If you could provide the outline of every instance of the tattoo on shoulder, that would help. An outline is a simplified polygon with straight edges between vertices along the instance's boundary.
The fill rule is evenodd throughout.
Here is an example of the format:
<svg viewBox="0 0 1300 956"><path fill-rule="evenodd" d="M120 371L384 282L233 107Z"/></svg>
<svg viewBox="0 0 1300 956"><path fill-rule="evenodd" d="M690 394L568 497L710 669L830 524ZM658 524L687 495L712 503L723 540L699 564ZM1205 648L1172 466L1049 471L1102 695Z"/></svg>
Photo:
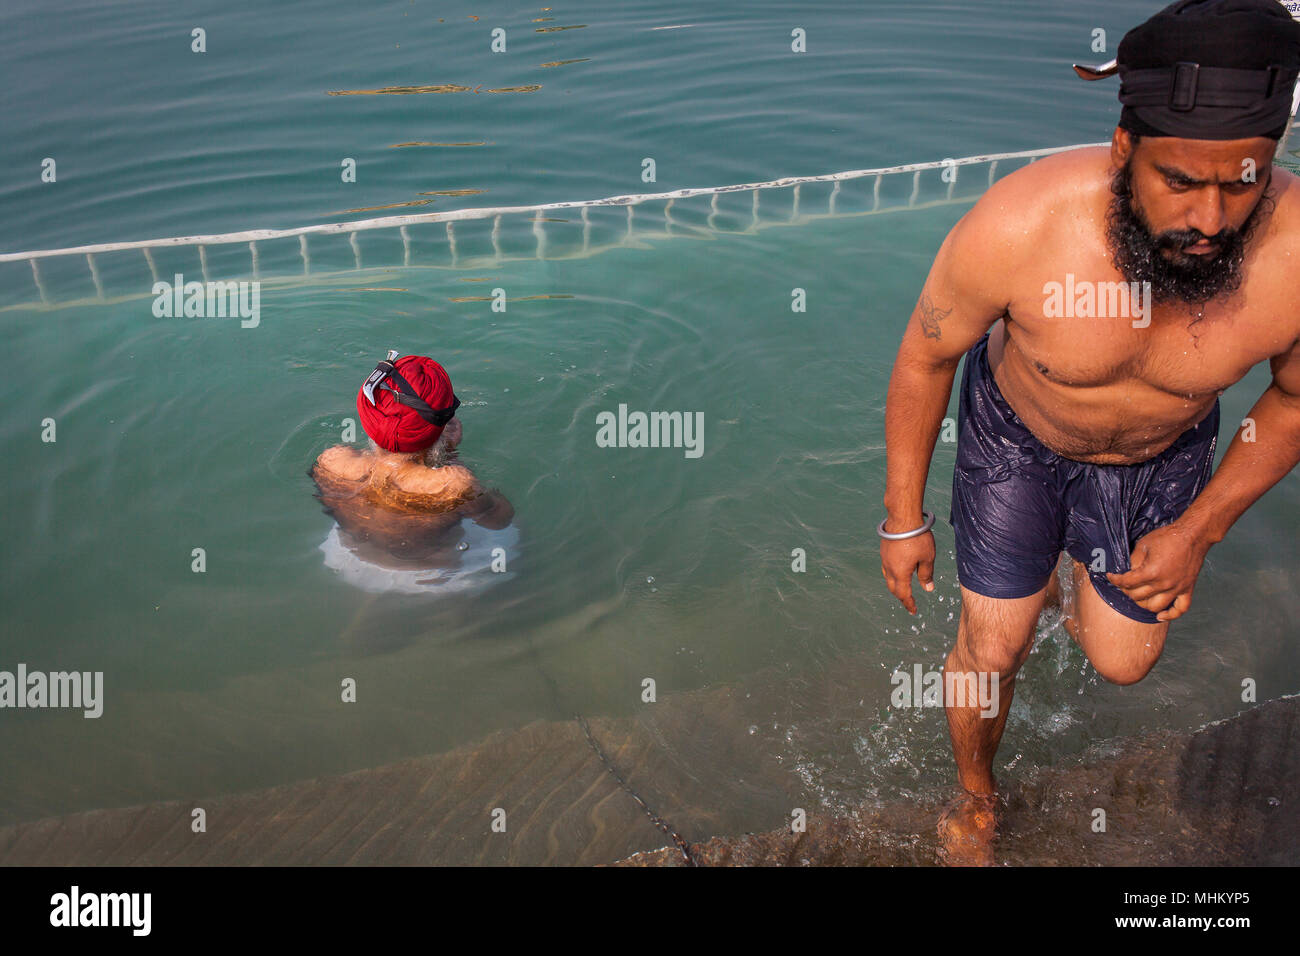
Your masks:
<svg viewBox="0 0 1300 956"><path fill-rule="evenodd" d="M941 330L940 323L952 312L951 308L947 310L941 310L937 308L927 295L923 294L919 304L921 324L925 335L936 340L941 339Z"/></svg>

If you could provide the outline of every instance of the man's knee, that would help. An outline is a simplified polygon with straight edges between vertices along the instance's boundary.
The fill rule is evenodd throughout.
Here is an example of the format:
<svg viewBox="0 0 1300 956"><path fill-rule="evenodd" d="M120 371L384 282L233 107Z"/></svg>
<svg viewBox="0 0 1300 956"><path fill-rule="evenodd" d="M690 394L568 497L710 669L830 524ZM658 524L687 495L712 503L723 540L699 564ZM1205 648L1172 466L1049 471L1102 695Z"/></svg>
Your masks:
<svg viewBox="0 0 1300 956"><path fill-rule="evenodd" d="M973 631L963 631L946 662L946 670L958 673L988 674L1006 680L1014 678L1027 656L1027 650L1012 646L998 637L980 634Z"/></svg>
<svg viewBox="0 0 1300 956"><path fill-rule="evenodd" d="M1158 652L1152 656L1138 654L1106 653L1096 653L1088 658L1099 675L1109 682L1119 685L1132 685L1144 679L1154 666L1159 656Z"/></svg>
<svg viewBox="0 0 1300 956"><path fill-rule="evenodd" d="M997 675L1002 680L1013 678L1027 658L1032 647L1034 628L1043 598L1042 592L1027 598L1011 599L995 599L975 594L963 588L963 606L958 631L958 639L948 662L949 669L969 673Z"/></svg>
<svg viewBox="0 0 1300 956"><path fill-rule="evenodd" d="M1107 681L1120 685L1132 685L1146 677L1161 655L1169 628L1169 622L1153 624L1134 620L1119 613L1104 602L1086 577L1076 576L1076 590L1079 601L1075 638L1096 671Z"/></svg>
<svg viewBox="0 0 1300 956"><path fill-rule="evenodd" d="M1080 626L1081 638L1080 643L1094 669L1107 681L1119 685L1131 685L1144 679L1157 662L1162 652L1168 628L1167 623L1154 626L1136 622L1094 624L1084 619Z"/></svg>

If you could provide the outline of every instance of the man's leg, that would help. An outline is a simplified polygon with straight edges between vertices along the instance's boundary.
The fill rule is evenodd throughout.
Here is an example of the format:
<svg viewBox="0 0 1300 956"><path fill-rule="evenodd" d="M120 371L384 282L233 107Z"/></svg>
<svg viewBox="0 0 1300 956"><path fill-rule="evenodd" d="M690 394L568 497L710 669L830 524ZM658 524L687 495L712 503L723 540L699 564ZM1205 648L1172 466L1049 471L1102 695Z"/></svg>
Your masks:
<svg viewBox="0 0 1300 956"><path fill-rule="evenodd" d="M1162 654L1170 622L1146 623L1129 618L1112 608L1097 594L1083 563L1071 560L1074 586L1073 608L1063 608L1063 623L1099 674L1108 681L1123 685L1136 683L1145 677Z"/></svg>
<svg viewBox="0 0 1300 956"><path fill-rule="evenodd" d="M962 606L957 642L947 658L945 668L948 673L987 675L998 688L998 713L996 717L982 716L978 700L955 701L944 699L960 784L968 792L991 795L995 790L992 769L993 758L1004 729L1017 673L1030 653L1036 625L1047 588L1029 597L1014 599L993 599L962 587Z"/></svg>
<svg viewBox="0 0 1300 956"><path fill-rule="evenodd" d="M978 700L957 701L948 697L949 682L945 679L945 707L960 784L970 796L962 799L940 820L940 837L949 862L990 863L995 823L993 761L1004 730L1013 694L1016 675L1031 651L1037 621L1047 592L1047 586L1031 596L1013 599L993 599L961 587L963 601L957 641L944 666L948 674L976 674L976 686L980 686L980 675L997 689L997 716L984 716Z"/></svg>

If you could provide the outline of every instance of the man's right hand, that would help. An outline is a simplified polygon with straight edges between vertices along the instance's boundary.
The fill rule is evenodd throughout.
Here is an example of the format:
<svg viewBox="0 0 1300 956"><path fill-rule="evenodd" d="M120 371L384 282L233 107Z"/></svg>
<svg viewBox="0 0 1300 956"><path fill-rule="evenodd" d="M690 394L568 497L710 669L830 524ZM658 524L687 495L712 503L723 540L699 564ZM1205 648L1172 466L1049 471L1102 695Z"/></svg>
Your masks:
<svg viewBox="0 0 1300 956"><path fill-rule="evenodd" d="M889 589L900 601L910 614L916 615L917 610L912 591L911 579L914 573L926 591L934 591L933 574L936 550L933 533L928 531L921 535L900 540L881 539L882 572ZM885 523L886 533L911 530L907 528L895 528L892 520Z"/></svg>

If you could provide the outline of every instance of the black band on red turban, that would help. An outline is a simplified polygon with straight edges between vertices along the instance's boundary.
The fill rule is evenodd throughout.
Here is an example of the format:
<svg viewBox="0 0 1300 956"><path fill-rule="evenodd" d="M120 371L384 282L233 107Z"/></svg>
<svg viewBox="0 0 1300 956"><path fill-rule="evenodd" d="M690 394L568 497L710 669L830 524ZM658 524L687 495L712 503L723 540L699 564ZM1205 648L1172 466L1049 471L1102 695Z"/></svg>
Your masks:
<svg viewBox="0 0 1300 956"><path fill-rule="evenodd" d="M373 404L367 396L365 383L358 392L356 404L362 426L367 435L381 447L391 452L410 453L423 451L433 446L442 433L445 424L459 403L454 394L449 376L440 364L426 356L405 356L393 362L393 369L401 379L398 388L381 384L375 388ZM409 386L415 397L434 414L423 413L402 398L405 390L402 386Z"/></svg>

